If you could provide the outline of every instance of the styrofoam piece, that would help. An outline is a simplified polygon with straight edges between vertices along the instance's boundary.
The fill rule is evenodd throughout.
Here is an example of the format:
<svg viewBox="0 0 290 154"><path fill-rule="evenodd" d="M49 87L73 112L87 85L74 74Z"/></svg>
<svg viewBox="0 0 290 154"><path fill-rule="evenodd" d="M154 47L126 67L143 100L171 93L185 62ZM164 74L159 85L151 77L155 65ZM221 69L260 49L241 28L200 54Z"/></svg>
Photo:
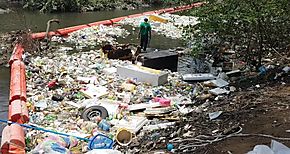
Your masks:
<svg viewBox="0 0 290 154"><path fill-rule="evenodd" d="M229 94L227 93L231 92L225 89L219 88L215 88L210 90L209 89L209 93L216 95Z"/></svg>
<svg viewBox="0 0 290 154"><path fill-rule="evenodd" d="M148 123L149 120L145 117L135 116L131 116L127 117L127 120L122 119L114 123L113 121L112 124L114 125L113 129L125 128L133 132L133 133L137 133L144 125Z"/></svg>
<svg viewBox="0 0 290 154"><path fill-rule="evenodd" d="M218 87L222 88L220 87L224 87L230 84L228 82L224 80L219 78L219 79L208 81L211 82L214 86Z"/></svg>
<svg viewBox="0 0 290 154"><path fill-rule="evenodd" d="M142 110L143 109L156 107L160 107L162 105L158 102L153 102L155 103L142 103L129 105L128 108L129 111Z"/></svg>
<svg viewBox="0 0 290 154"><path fill-rule="evenodd" d="M175 122L167 122L169 123L164 123L153 125L148 125L143 127L143 130L147 130L151 131L160 129L164 129L170 126L176 125L175 124Z"/></svg>
<svg viewBox="0 0 290 154"><path fill-rule="evenodd" d="M117 69L117 74L124 78L130 78L134 79L138 82L143 82L151 84L154 86L162 85L163 84L167 82L168 82L168 73L161 71L145 67L134 65L127 65L125 66L118 66Z"/></svg>
<svg viewBox="0 0 290 154"><path fill-rule="evenodd" d="M110 74L113 74L117 72L117 68L115 67L111 67L109 68L105 68L104 67L103 72L108 75Z"/></svg>
<svg viewBox="0 0 290 154"><path fill-rule="evenodd" d="M162 107L158 108L145 108L147 109L143 112L146 114L151 115L157 115L162 114L169 113L173 111L173 108L171 107Z"/></svg>
<svg viewBox="0 0 290 154"><path fill-rule="evenodd" d="M92 84L88 84L87 87L88 88L84 90L80 90L83 94L89 98L98 98L104 95L108 94L108 90L107 88L102 86L96 87L96 86Z"/></svg>
<svg viewBox="0 0 290 154"><path fill-rule="evenodd" d="M202 81L216 79L216 78L213 74L207 73L201 74L201 73L199 74L186 74L182 75L183 80L186 81Z"/></svg>
<svg viewBox="0 0 290 154"><path fill-rule="evenodd" d="M88 84L89 83L94 84L96 81L97 80L96 77L77 77L77 81L78 81Z"/></svg>

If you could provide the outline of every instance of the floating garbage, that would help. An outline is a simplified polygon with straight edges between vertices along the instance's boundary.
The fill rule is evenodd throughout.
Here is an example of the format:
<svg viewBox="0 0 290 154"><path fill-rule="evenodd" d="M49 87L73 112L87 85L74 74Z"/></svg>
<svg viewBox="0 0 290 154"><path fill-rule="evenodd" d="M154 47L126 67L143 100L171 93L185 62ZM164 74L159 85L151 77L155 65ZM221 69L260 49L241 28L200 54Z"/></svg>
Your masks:
<svg viewBox="0 0 290 154"><path fill-rule="evenodd" d="M168 14L163 14L159 15L150 15L149 17L150 21L149 21L152 27L152 30L160 34L170 38L177 39L182 39L183 37L183 28L181 27L190 26L188 25L192 26L198 24L198 18L190 16L183 16ZM140 23L144 21L142 20L146 17L149 18L146 16L140 16L142 17L131 18L127 18L119 22L120 24L129 25L136 27L139 27Z"/></svg>
<svg viewBox="0 0 290 154"><path fill-rule="evenodd" d="M64 38L64 41L70 43L74 45L76 45L76 47L81 49L84 48L90 47L94 47L98 45L102 45L104 43L116 44L116 38L119 37L125 37L129 35L129 32L122 28L117 26L108 26L100 25L98 26L86 28L70 33L68 38Z"/></svg>

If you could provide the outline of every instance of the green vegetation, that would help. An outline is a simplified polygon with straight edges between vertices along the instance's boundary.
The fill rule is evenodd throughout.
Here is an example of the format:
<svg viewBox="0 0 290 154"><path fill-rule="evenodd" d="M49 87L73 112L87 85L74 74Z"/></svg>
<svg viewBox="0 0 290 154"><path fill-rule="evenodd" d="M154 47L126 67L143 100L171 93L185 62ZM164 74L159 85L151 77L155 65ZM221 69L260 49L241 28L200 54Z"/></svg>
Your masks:
<svg viewBox="0 0 290 154"><path fill-rule="evenodd" d="M166 5L179 5L183 4L190 3L197 0L25 0L25 3L24 8L26 8L32 10L39 10L42 12L73 12L94 11L100 10L117 9L125 9L136 8L141 7L145 5L161 5L159 4Z"/></svg>
<svg viewBox="0 0 290 154"><path fill-rule="evenodd" d="M88 11L92 11L108 9L113 9L121 7L120 9L124 9L130 7L136 7L140 6L141 2L142 1L124 0L26 0L24 8L27 8L33 10L39 10L42 12L67 12Z"/></svg>
<svg viewBox="0 0 290 154"><path fill-rule="evenodd" d="M192 10L191 15L199 17L200 23L193 27L187 29L188 33L193 35L189 38L193 43L193 53L195 54L199 52L214 52L222 50L222 48L230 48L237 51L240 56L245 58L245 61L249 62L253 60L257 62L259 67L261 64L261 60L264 55L271 53L285 52L290 42L290 4L288 0L242 0L244 1L236 0L208 0L206 5L200 8Z"/></svg>

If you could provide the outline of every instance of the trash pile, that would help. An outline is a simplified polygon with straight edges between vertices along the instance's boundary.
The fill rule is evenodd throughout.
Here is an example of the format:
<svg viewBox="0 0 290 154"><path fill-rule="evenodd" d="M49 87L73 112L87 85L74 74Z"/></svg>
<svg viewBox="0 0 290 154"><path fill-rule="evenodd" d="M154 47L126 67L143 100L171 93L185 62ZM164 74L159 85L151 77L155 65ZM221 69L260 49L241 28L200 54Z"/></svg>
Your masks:
<svg viewBox="0 0 290 154"><path fill-rule="evenodd" d="M170 21L174 23L174 25L179 27L182 26L192 26L198 24L199 22L197 17L189 16L182 16L174 14L164 13L166 14L161 14L160 16L164 17L164 18L169 20Z"/></svg>
<svg viewBox="0 0 290 154"><path fill-rule="evenodd" d="M182 75L177 72L172 72L168 70L157 70L137 65L133 65L130 61L125 61L110 59L103 56L101 50L91 50L87 52L75 53L67 55L64 47L59 47L59 49L50 54L43 56L28 56L27 75L28 106L30 111L30 123L36 126L57 132L56 134L64 133L68 136L56 136L50 133L44 133L36 129L28 132L26 137L28 142L27 146L31 150L55 151L55 149L63 149L63 153L74 152L90 152L102 149L113 149L121 151L142 152L149 151L148 146L157 142L162 142L161 147L153 146L151 148L164 149L162 146L171 151L177 150L179 145L169 143L164 136L170 135L163 130L174 129L184 127L183 121L186 115L190 115L194 112L200 112L200 104L209 99L219 100L225 95L236 90L234 87L230 86L225 76L219 76L203 74L186 74ZM222 111L209 112L209 119L215 119L222 114ZM190 84L184 81L199 81L195 84ZM147 141L144 146L138 146L143 142Z"/></svg>
<svg viewBox="0 0 290 154"><path fill-rule="evenodd" d="M115 44L118 37L123 37L123 38L127 37L130 33L124 29L118 26L108 26L101 25L97 26L86 28L70 33L68 38L63 38L63 40L74 45L79 49L90 47L96 47L97 45L101 45L104 43L106 43ZM53 40L57 40L62 39L62 38L56 37L55 36Z"/></svg>
<svg viewBox="0 0 290 154"><path fill-rule="evenodd" d="M170 38L177 39L182 39L183 37L183 31L182 27L188 26L192 26L198 24L198 18L190 16L183 16L168 14L162 14L160 15L154 15L144 16L133 18L127 18L123 20L122 20L118 23L125 25L130 25L136 27L138 27L145 17L149 18L149 21L152 27L152 30L160 34Z"/></svg>

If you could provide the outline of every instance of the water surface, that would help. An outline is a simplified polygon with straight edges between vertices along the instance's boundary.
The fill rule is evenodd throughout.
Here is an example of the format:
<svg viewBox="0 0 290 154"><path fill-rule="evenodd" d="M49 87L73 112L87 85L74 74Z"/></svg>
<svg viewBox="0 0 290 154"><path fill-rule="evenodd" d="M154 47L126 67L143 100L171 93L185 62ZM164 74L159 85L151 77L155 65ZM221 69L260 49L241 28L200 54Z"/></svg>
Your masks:
<svg viewBox="0 0 290 154"><path fill-rule="evenodd" d="M0 68L0 119L2 119L7 120L8 116L7 114L8 108L8 102L9 92L9 88L6 87L9 87L10 77L10 73L9 68L1 67ZM2 134L2 130L5 125L2 123L0 123L0 138Z"/></svg>

